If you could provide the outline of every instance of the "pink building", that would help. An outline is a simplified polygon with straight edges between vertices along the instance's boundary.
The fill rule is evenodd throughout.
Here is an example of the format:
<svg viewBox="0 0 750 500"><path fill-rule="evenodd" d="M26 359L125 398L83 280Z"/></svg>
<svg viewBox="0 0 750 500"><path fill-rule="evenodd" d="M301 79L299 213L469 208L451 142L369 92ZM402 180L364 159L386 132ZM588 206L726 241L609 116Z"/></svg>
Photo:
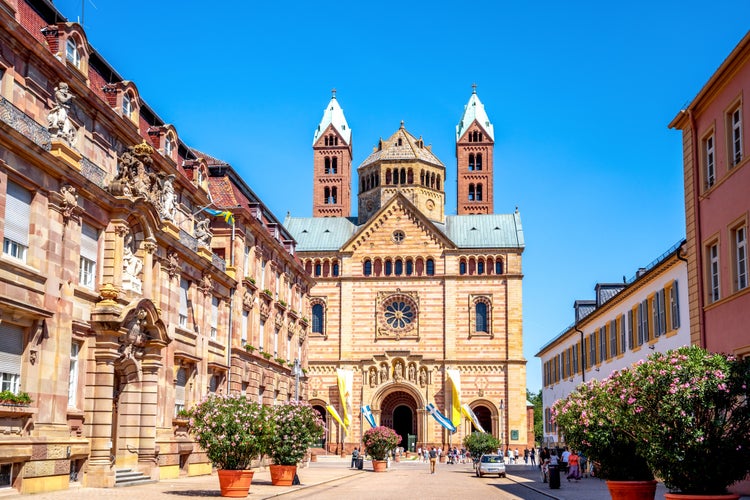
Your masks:
<svg viewBox="0 0 750 500"><path fill-rule="evenodd" d="M750 92L750 33L748 33L711 77L686 109L681 110L668 126L683 131L686 226L689 266L688 272L691 319L691 342L715 352L725 352L743 356L750 355L750 290L748 278L748 219L750 215L750 155L745 152L750 136L744 122L749 119L750 104L744 101L744 92Z"/></svg>

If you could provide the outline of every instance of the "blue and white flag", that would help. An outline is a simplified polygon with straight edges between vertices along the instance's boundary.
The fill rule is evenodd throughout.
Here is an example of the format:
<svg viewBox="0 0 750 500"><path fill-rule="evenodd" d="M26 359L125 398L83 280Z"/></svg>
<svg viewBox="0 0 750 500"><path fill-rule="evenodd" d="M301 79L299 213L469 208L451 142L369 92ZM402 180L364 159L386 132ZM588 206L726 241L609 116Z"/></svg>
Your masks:
<svg viewBox="0 0 750 500"><path fill-rule="evenodd" d="M446 429L450 431L451 433L456 432L456 428L451 421L438 410L432 403L431 403L426 406L427 411Z"/></svg>
<svg viewBox="0 0 750 500"><path fill-rule="evenodd" d="M376 427L376 424L369 405L363 405L365 406L361 407L361 411L367 421L370 425L372 427Z"/></svg>

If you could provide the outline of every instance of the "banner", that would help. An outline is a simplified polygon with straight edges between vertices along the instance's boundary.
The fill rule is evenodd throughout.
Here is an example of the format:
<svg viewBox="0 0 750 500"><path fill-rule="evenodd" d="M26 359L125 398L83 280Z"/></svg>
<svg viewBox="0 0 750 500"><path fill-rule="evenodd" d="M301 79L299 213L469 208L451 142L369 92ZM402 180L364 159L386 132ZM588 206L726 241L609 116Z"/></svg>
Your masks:
<svg viewBox="0 0 750 500"><path fill-rule="evenodd" d="M341 418L335 408L331 405L326 405L326 409L333 417L339 424L344 430L345 434L349 435L348 434L346 427L343 423Z"/></svg>
<svg viewBox="0 0 750 500"><path fill-rule="evenodd" d="M337 377L339 392L342 403L343 418L344 426L348 428L351 423L352 411L353 370L337 369Z"/></svg>
<svg viewBox="0 0 750 500"><path fill-rule="evenodd" d="M426 406L427 410L438 422L442 426L451 432L456 432L456 428L449 419L442 414L432 403L431 403Z"/></svg>
<svg viewBox="0 0 750 500"><path fill-rule="evenodd" d="M476 429L477 430L482 433L487 433L483 428L479 422L477 417L473 411L468 404L463 404L461 408L464 414L473 424Z"/></svg>
<svg viewBox="0 0 750 500"><path fill-rule="evenodd" d="M372 427L376 427L376 424L369 405L364 405L366 406L361 407L361 411L364 416L364 417L370 425Z"/></svg>
<svg viewBox="0 0 750 500"><path fill-rule="evenodd" d="M234 217L232 212L228 211L224 211L206 208L203 209L203 210L213 216L219 216L224 218L226 223L234 225Z"/></svg>
<svg viewBox="0 0 750 500"><path fill-rule="evenodd" d="M446 373L451 383L452 387L451 410L451 420L454 426L460 425L461 419L460 385L460 371L453 369L448 369Z"/></svg>

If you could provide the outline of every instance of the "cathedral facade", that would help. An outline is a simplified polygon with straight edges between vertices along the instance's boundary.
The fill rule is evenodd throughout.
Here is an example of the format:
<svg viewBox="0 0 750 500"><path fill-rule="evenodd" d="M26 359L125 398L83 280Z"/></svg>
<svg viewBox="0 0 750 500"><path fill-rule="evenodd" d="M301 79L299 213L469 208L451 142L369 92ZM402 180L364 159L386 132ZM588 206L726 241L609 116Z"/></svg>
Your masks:
<svg viewBox="0 0 750 500"><path fill-rule="evenodd" d="M402 436L402 448L457 445L477 424L513 448L525 448L533 439L528 430L526 392L526 363L522 351L522 257L524 242L520 213L494 214L493 189L494 128L474 90L456 128L457 215L446 215L446 167L423 142L402 125L387 139L378 141L372 153L358 166L356 183L352 177L352 133L334 92L313 137L313 218L287 217L284 224L297 242L296 254L317 283L310 292L311 322L308 350L308 400L323 413L332 406L345 425L328 415L327 451L350 451L369 427L359 409L368 405L377 424L391 426ZM425 409L431 403L456 423L456 432L449 432ZM357 217L351 216L351 187L357 186ZM466 404L477 418L473 421L454 409ZM339 390L340 379L343 375L345 390Z"/></svg>

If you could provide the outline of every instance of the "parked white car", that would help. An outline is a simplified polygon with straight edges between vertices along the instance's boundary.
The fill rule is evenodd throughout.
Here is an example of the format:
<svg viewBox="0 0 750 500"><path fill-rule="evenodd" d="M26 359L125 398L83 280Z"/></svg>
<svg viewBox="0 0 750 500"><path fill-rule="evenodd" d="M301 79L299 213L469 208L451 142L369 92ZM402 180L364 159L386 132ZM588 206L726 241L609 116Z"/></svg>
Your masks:
<svg viewBox="0 0 750 500"><path fill-rule="evenodd" d="M498 474L498 477L506 477L506 470L504 461L502 456L495 454L483 454L476 464L476 473L477 477L482 477L486 474Z"/></svg>

